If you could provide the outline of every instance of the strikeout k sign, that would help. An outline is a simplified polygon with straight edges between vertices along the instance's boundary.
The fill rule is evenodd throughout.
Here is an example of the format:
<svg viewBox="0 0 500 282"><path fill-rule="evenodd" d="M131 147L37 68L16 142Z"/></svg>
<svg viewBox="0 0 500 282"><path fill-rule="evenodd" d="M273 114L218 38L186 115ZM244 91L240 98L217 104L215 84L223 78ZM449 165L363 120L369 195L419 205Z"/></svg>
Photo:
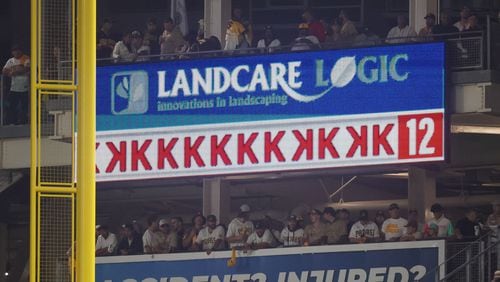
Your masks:
<svg viewBox="0 0 500 282"><path fill-rule="evenodd" d="M146 133L139 131L120 131L109 134L98 134L96 173L100 181L146 178L174 177L196 175L207 175L340 167L357 166L443 160L443 113L423 112L418 114L380 115L368 115L363 117L321 118L305 119L298 123L288 123L283 121L209 126L192 134L190 128L166 130L151 130Z"/></svg>
<svg viewBox="0 0 500 282"><path fill-rule="evenodd" d="M386 46L360 49L335 50L222 58L169 61L98 67L96 170L98 181L106 181L265 172L440 161L444 160L445 113L444 96L444 45L440 43Z"/></svg>

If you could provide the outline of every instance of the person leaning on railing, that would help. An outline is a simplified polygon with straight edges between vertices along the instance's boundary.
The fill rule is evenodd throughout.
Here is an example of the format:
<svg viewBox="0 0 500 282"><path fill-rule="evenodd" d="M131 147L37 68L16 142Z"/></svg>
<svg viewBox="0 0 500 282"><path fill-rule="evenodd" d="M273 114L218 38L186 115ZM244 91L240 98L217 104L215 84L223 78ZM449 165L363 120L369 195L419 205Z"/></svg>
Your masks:
<svg viewBox="0 0 500 282"><path fill-rule="evenodd" d="M96 231L98 236L95 248L95 252L96 256L108 256L115 255L117 250L118 242L116 235L113 233L111 233L106 225L96 225Z"/></svg>
<svg viewBox="0 0 500 282"><path fill-rule="evenodd" d="M465 216L456 223L455 228L455 235L458 240L473 240L477 239L480 234L481 230L479 219L475 210L470 208L465 211Z"/></svg>
<svg viewBox="0 0 500 282"><path fill-rule="evenodd" d="M225 231L223 227L217 224L217 219L215 215L209 215L206 220L207 220L206 227L200 230L197 235L193 246L193 250L203 250L209 255L216 250L220 250L224 249Z"/></svg>
<svg viewBox="0 0 500 282"><path fill-rule="evenodd" d="M167 55L177 53L178 48L186 44L179 26L177 26L171 18L167 18L164 22L164 30L159 39L160 47L160 51L163 59L170 59L171 57Z"/></svg>
<svg viewBox="0 0 500 282"><path fill-rule="evenodd" d="M317 209L312 209L309 213L309 217L311 223L305 227L304 232L305 233L304 244L305 246L318 245L322 245L326 244L328 239L328 235L327 226L321 221L321 217L322 213Z"/></svg>
<svg viewBox="0 0 500 282"><path fill-rule="evenodd" d="M368 215L368 210L361 210L359 216L359 221L355 222L351 228L349 235L349 241L352 243L363 243L378 242L380 239L380 235L378 226L373 221L369 220Z"/></svg>
<svg viewBox="0 0 500 282"><path fill-rule="evenodd" d="M142 239L140 235L136 233L132 224L123 224L122 227L124 236L120 241L118 245L118 254L123 255L135 255L143 253L143 248Z"/></svg>
<svg viewBox="0 0 500 282"><path fill-rule="evenodd" d="M137 58L137 54L135 54L132 50L132 34L128 32L127 32L122 35L122 40L116 43L112 53L112 58L113 58L115 62L131 62L135 60Z"/></svg>
<svg viewBox="0 0 500 282"><path fill-rule="evenodd" d="M266 52L271 53L276 49L281 46L281 43L279 39L274 34L272 26L269 25L265 27L264 33L264 37L258 41L257 46L257 47Z"/></svg>
<svg viewBox="0 0 500 282"><path fill-rule="evenodd" d="M397 18L397 26L394 27L388 32L386 42L392 44L401 43L405 43L413 41L415 41L417 35L412 27L408 25L408 21L405 15L399 15Z"/></svg>

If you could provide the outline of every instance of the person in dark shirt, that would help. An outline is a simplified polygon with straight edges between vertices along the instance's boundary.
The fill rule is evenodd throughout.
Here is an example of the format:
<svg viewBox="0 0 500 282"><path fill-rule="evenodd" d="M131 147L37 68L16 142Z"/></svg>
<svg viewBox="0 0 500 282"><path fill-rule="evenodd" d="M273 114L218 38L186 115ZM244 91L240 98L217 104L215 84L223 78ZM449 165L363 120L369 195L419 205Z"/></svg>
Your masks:
<svg viewBox="0 0 500 282"><path fill-rule="evenodd" d="M458 37L459 29L452 25L450 17L448 13L449 12L443 11L440 15L440 23L437 25L433 26L432 30L432 34L436 36L435 39L438 40L442 40L451 38ZM453 33L455 33L458 35L449 35ZM441 34L447 34L444 36L440 36L438 35L443 35Z"/></svg>
<svg viewBox="0 0 500 282"><path fill-rule="evenodd" d="M107 19L105 19L102 24L101 27L97 33L97 46L96 55L98 59L101 58L110 58L114 48L116 41L113 39L111 34L112 24L111 20Z"/></svg>
<svg viewBox="0 0 500 282"><path fill-rule="evenodd" d="M160 47L159 40L161 33L158 27L157 20L153 18L151 18L147 21L146 26L146 30L144 33L144 41L148 43L151 49L151 53L152 55L156 55L160 54Z"/></svg>
<svg viewBox="0 0 500 282"><path fill-rule="evenodd" d="M142 239L140 235L136 233L132 224L125 224L121 226L124 230L124 236L119 243L118 247L118 251L120 255L133 255L142 254L143 248Z"/></svg>
<svg viewBox="0 0 500 282"><path fill-rule="evenodd" d="M183 239L185 238L186 234L184 229L184 225L183 220L181 217L174 217L170 219L171 232L175 232L177 235L177 242L178 250L176 251L183 251L185 250L183 246Z"/></svg>
<svg viewBox="0 0 500 282"><path fill-rule="evenodd" d="M473 209L467 209L465 213L465 217L458 221L456 225L455 232L457 239L464 240L472 240L476 239L479 235L480 230L480 226L478 221L477 212Z"/></svg>

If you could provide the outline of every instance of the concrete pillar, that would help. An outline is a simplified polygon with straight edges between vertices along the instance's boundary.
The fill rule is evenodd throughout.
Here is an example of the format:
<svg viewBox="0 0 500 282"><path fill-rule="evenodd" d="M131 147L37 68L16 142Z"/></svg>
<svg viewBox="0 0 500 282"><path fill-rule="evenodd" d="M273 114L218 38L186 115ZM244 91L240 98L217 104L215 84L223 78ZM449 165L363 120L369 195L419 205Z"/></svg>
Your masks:
<svg viewBox="0 0 500 282"><path fill-rule="evenodd" d="M425 26L425 20L424 18L427 13L432 13L436 15L436 21L439 17L438 12L438 0L410 0L409 7L409 20L410 26L414 28L417 33L421 28Z"/></svg>
<svg viewBox="0 0 500 282"><path fill-rule="evenodd" d="M436 202L436 182L435 173L421 168L414 167L410 167L409 171L408 186L408 204L409 209L417 209L419 216L419 222L425 222L433 217L430 211L430 206Z"/></svg>
<svg viewBox="0 0 500 282"><path fill-rule="evenodd" d="M227 223L229 222L230 204L231 199L228 184L224 182L221 178L211 178L203 180L203 214L206 216L210 214L215 214L220 222Z"/></svg>
<svg viewBox="0 0 500 282"><path fill-rule="evenodd" d="M231 18L231 0L204 0L204 15L205 33L205 37L216 36L221 42L222 46L225 46L225 35L226 29L228 22Z"/></svg>
<svg viewBox="0 0 500 282"><path fill-rule="evenodd" d="M2 282L7 281L5 276L3 275L6 271L6 267L8 259L8 233L7 224L4 223L0 223L0 282Z"/></svg>

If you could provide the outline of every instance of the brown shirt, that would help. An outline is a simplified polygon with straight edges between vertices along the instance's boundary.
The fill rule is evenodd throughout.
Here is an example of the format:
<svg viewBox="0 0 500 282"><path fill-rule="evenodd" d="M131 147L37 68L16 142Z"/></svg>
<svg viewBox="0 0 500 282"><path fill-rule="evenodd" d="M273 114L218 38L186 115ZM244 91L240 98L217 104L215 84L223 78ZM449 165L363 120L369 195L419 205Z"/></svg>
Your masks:
<svg viewBox="0 0 500 282"><path fill-rule="evenodd" d="M319 245L324 243L321 241L323 237L327 237L327 231L326 226L324 223L320 223L317 227L312 224L306 226L304 230L306 241L307 241L309 245Z"/></svg>
<svg viewBox="0 0 500 282"><path fill-rule="evenodd" d="M338 243L342 236L348 235L347 234L347 227L345 221L337 220L334 221L326 224L326 228L328 239L327 241L329 245L330 244Z"/></svg>

